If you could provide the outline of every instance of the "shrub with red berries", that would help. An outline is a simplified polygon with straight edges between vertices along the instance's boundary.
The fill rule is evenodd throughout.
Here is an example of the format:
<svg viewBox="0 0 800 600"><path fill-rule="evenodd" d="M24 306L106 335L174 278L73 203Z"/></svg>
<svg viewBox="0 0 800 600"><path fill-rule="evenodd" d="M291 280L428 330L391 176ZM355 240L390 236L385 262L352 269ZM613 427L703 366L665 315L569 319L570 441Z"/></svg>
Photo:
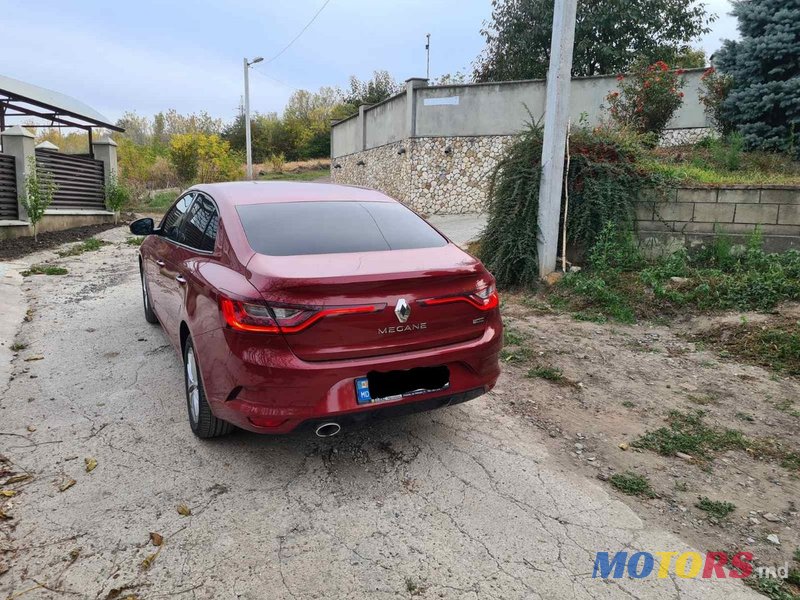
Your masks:
<svg viewBox="0 0 800 600"><path fill-rule="evenodd" d="M638 64L634 66L630 74L617 76L619 90L610 93L606 98L610 116L619 125L630 128L639 133L652 133L660 137L671 118L682 104L684 94L681 90L684 84L682 77L683 69L672 70L663 60L650 65Z"/></svg>

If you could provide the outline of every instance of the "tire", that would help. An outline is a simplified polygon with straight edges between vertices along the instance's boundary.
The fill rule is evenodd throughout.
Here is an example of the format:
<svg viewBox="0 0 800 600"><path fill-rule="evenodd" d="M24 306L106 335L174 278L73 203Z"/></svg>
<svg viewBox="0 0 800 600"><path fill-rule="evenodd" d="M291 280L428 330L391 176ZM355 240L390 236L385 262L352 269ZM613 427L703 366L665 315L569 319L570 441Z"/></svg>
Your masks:
<svg viewBox="0 0 800 600"><path fill-rule="evenodd" d="M195 351L191 337L188 337L185 342L184 355L184 374L188 416L190 425L193 432L198 438L207 439L226 435L234 429L233 425L214 416L207 401L202 380L198 366Z"/></svg>
<svg viewBox="0 0 800 600"><path fill-rule="evenodd" d="M140 268L140 273L141 281L144 312L145 319L148 323L155 324L159 322L157 317L151 306L150 300L149 287L146 281L144 270Z"/></svg>

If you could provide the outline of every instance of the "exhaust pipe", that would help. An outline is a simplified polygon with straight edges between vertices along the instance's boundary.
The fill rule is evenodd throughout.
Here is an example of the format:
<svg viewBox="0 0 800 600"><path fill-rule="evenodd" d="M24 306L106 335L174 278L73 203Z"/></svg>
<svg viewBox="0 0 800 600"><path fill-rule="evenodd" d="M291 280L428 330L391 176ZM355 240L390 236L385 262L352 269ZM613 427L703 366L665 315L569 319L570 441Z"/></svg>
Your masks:
<svg viewBox="0 0 800 600"><path fill-rule="evenodd" d="M339 424L332 422L320 425L316 428L315 433L318 437L325 438L334 436L340 432L341 428Z"/></svg>

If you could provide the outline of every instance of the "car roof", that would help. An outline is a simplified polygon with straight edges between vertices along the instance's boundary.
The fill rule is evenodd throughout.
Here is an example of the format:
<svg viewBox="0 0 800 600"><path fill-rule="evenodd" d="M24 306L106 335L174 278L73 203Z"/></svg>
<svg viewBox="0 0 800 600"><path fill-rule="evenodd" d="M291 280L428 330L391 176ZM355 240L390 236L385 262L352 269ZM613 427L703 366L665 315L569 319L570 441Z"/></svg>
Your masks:
<svg viewBox="0 0 800 600"><path fill-rule="evenodd" d="M317 201L354 201L377 202L396 202L395 200L376 190L355 186L311 182L239 181L221 183L201 184L190 188L208 193L215 201L238 205L288 202Z"/></svg>

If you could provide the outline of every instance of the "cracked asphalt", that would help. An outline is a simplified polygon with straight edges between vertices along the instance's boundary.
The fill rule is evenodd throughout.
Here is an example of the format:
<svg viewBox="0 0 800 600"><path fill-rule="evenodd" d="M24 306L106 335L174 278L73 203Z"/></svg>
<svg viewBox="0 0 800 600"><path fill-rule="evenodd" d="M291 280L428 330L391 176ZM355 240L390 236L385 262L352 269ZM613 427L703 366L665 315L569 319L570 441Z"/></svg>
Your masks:
<svg viewBox="0 0 800 600"><path fill-rule="evenodd" d="M0 450L14 471L33 475L8 502L2 549L10 570L0 576L0 597L160 598L269 599L444 598L472 599L561 598L754 598L760 596L734 581L669 578L606 580L591 578L595 551L684 550L690 547L672 534L648 524L596 482L573 473L548 454L541 431L499 408L515 394L500 381L497 392L460 406L389 421L322 440L309 433L270 438L242 432L212 442L194 439L187 422L180 362L159 328L143 321L134 247L125 244L126 232L121 227L98 236L112 242L98 251L58 260L52 252L4 266L7 286L16 285L32 317L18 324L15 341L29 345L13 357L0 401ZM70 269L63 277L33 276L21 281L13 271L44 259ZM150 531L164 536L160 549L149 543ZM97 468L87 473L85 458L97 459ZM182 503L192 511L188 517L177 512ZM15 307L15 320L26 312Z"/></svg>

